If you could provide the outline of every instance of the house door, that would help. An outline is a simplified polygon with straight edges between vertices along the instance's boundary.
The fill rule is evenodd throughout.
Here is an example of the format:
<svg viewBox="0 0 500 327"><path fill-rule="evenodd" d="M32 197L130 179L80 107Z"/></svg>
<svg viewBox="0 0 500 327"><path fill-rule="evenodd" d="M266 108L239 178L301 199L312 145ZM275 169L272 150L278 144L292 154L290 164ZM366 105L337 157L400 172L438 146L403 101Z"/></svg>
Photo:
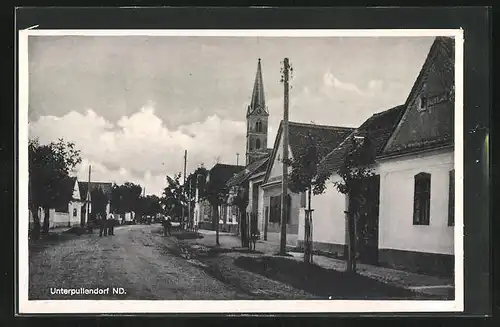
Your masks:
<svg viewBox="0 0 500 327"><path fill-rule="evenodd" d="M260 233L258 227L258 218L256 213L251 213L250 218L250 232L251 236L254 235L256 235Z"/></svg>
<svg viewBox="0 0 500 327"><path fill-rule="evenodd" d="M356 228L358 237L357 248L358 246L359 260L360 262L368 264L378 264L378 240L379 218L379 206L380 184L380 175L375 175L364 180L361 186L360 200L352 204L350 203L351 208L358 212L359 218Z"/></svg>

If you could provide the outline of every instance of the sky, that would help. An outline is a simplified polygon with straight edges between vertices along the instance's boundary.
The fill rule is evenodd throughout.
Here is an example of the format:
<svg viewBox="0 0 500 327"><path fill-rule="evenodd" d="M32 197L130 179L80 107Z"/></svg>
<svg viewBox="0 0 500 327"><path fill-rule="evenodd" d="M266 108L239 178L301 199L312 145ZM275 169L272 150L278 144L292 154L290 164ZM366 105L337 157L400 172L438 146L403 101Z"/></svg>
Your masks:
<svg viewBox="0 0 500 327"><path fill-rule="evenodd" d="M326 37L320 38L274 37L110 36L29 36L28 44L29 76L29 136L47 144L60 138L74 143L81 151L82 163L76 167L74 174L81 180L88 180L88 166L92 164L92 180L120 183L130 181L145 187L145 193L160 195L166 184L166 177L183 171L184 150L187 150L187 174L201 164L210 169L216 162L236 164L238 152L240 165L245 159L246 109L250 101L259 57L261 61L266 103L270 112L268 146L272 148L278 126L283 114L283 86L280 81L283 58L288 57L293 68L291 81L289 115L290 121L339 126L356 127L373 114L404 103L423 64L433 41L433 37Z"/></svg>

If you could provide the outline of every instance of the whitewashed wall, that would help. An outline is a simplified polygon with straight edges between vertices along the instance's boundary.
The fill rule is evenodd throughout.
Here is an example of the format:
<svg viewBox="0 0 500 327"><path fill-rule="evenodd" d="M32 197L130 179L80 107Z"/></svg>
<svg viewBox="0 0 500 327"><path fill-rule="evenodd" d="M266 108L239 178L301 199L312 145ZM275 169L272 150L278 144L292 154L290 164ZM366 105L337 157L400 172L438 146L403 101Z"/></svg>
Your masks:
<svg viewBox="0 0 500 327"><path fill-rule="evenodd" d="M346 209L346 196L338 191L332 183L340 178L337 176L332 176L327 182L327 187L322 195L312 195L313 223L313 241L316 242L336 244L341 245L345 245L345 232L346 216L344 212ZM304 228L305 210L300 210L304 212L300 215L299 226L299 240L304 240Z"/></svg>
<svg viewBox="0 0 500 327"><path fill-rule="evenodd" d="M83 204L80 202L70 202L69 205L69 219L71 226L79 225L81 221L81 208ZM74 216L74 210L76 210L76 216Z"/></svg>
<svg viewBox="0 0 500 327"><path fill-rule="evenodd" d="M261 235L263 235L265 227L265 218L264 199L264 191L261 186L260 188L259 186L259 194L258 213L258 225L260 229Z"/></svg>
<svg viewBox="0 0 500 327"><path fill-rule="evenodd" d="M283 166L281 161L283 158L283 140L281 136L278 148L275 156L272 165L269 178L271 182L273 177L281 176L283 172ZM288 156L289 154L289 159L292 159L292 152L290 147L289 146ZM288 172L291 173L292 169L291 167L288 167Z"/></svg>
<svg viewBox="0 0 500 327"><path fill-rule="evenodd" d="M50 223L50 227L67 227L69 223L70 219L69 216L69 212L58 212L54 209L50 209L49 217Z"/></svg>
<svg viewBox="0 0 500 327"><path fill-rule="evenodd" d="M400 158L382 161L380 167L380 190L379 249L395 249L422 252L448 254L454 254L454 229L448 225L449 171L454 168L453 151L442 153L429 153L416 156ZM430 224L422 226L413 225L414 175L422 172L431 173L431 191Z"/></svg>

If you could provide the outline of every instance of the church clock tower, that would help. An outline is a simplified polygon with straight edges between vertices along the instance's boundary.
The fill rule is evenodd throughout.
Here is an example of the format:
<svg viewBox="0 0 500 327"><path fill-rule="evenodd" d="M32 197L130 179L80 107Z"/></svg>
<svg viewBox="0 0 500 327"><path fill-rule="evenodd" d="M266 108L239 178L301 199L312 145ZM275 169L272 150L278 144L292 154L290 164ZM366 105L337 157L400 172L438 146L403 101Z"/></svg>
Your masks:
<svg viewBox="0 0 500 327"><path fill-rule="evenodd" d="M246 152L246 165L247 165L257 160L263 156L268 154L267 149L268 121L269 114L265 102L261 65L261 60L259 58L250 106L248 105L246 118L247 118Z"/></svg>

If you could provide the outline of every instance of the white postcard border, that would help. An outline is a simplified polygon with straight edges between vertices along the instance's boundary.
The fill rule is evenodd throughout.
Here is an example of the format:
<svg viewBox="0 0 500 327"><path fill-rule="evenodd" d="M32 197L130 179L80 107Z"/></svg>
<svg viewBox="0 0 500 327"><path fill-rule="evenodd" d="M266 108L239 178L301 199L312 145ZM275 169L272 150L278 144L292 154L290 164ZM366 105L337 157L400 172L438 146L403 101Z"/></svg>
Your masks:
<svg viewBox="0 0 500 327"><path fill-rule="evenodd" d="M19 248L18 257L19 265L17 270L19 274L18 285L19 314L58 313L85 314L114 313L226 313L234 314L243 313L311 313L320 312L343 313L365 312L373 313L416 312L460 312L464 310L463 223L463 92L464 41L462 29L445 29L323 30L172 30L47 30L27 29L19 32L18 44L19 80L19 120L18 134L19 146L19 170L18 199L19 227L17 240ZM28 199L28 86L28 36L59 36L67 35L106 36L163 36L274 37L402 37L447 36L455 38L455 156L456 192L454 239L455 267L455 300L443 301L397 300L370 301L348 300L305 300L301 301L289 300L259 300L243 301L237 300L219 301L191 301L187 300L173 301L99 300L28 300L29 275L28 246L28 228L29 222Z"/></svg>

